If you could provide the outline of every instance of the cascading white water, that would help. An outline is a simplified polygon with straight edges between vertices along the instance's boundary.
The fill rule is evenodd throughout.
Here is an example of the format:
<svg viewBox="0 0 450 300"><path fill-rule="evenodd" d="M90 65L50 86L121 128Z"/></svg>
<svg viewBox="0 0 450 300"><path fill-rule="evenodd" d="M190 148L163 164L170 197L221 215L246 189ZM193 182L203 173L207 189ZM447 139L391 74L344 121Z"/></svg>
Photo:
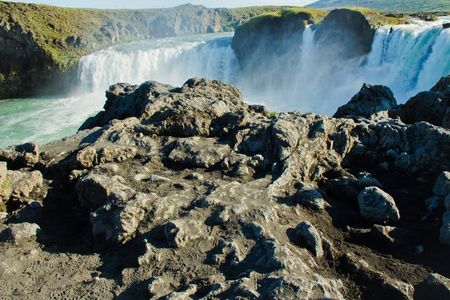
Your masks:
<svg viewBox="0 0 450 300"><path fill-rule="evenodd" d="M112 84L119 82L138 84L148 80L153 80L179 87L190 77L204 77L229 82L240 88L246 102L264 104L272 111L309 111L331 115L357 92L364 83L388 85L392 90L401 104L420 91L429 89L443 76L450 74L450 29L442 29L442 22L450 22L448 18L437 22L385 27L378 30L373 41L372 50L363 64L359 61L332 64L318 57L312 27L307 27L301 36L302 42L300 50L293 47L286 54L271 61L271 67L263 72L241 72L236 58L231 48L232 34L205 35L149 40L116 46L92 54L82 58L79 65L80 90L72 97L50 97L0 101L0 147L32 140L43 143L75 133L82 121L101 110L105 100L104 91ZM263 60L265 49L261 49L259 59Z"/></svg>
<svg viewBox="0 0 450 300"><path fill-rule="evenodd" d="M152 80L176 86L180 86L188 79L192 77L204 77L216 79L228 82L235 82L239 69L237 60L231 47L232 34L190 36L150 40L121 45L97 52L82 58L79 65L79 77L83 88L87 90L104 92L110 85L119 82L124 82L132 84L139 84L145 81Z"/></svg>
<svg viewBox="0 0 450 300"><path fill-rule="evenodd" d="M367 63L364 67L364 79L371 84L383 84L389 86L393 91L400 103L404 102L419 92L424 90L428 90L443 76L450 74L450 30L442 28L442 23L446 20L450 21L448 18L437 22L426 23L422 22L418 24L411 25L387 26L380 28L376 33L372 47L372 50L368 57Z"/></svg>

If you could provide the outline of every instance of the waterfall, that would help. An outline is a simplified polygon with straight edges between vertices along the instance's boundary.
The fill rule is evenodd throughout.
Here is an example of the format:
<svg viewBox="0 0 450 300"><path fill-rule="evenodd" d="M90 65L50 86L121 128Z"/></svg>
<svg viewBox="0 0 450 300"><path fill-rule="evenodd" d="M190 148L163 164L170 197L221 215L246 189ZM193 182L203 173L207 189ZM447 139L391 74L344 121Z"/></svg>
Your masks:
<svg viewBox="0 0 450 300"><path fill-rule="evenodd" d="M428 90L443 76L450 74L450 30L442 28L442 21L437 22L410 25L388 26L380 28L376 33L373 43L371 52L368 57L367 63L364 67L364 79L371 84L383 84L389 86L393 91L400 103L404 102L419 92L424 90Z"/></svg>
<svg viewBox="0 0 450 300"><path fill-rule="evenodd" d="M79 69L79 77L81 84L85 90L96 91L103 91L113 84L120 82L124 82L132 84L139 84L145 81L152 80L177 86L181 86L186 80L192 77L205 77L230 82L235 82L235 77L238 72L238 65L237 60L230 46L232 37L229 33L220 35L206 35L159 39L144 41L116 46L85 56L80 60Z"/></svg>
<svg viewBox="0 0 450 300"><path fill-rule="evenodd" d="M326 61L317 55L313 29L307 25L301 36L286 36L287 39L301 39L302 43L292 43L288 40L283 44L287 49L278 57L272 55L269 61L265 56L268 49L259 49L254 57L265 62L263 70L242 72L231 46L232 33L156 39L119 45L85 56L80 60L78 73L81 88L72 96L23 99L19 101L9 100L0 101L0 147L34 140L42 144L74 133L85 119L101 110L105 100L104 92L109 86L118 82L137 84L150 80L180 86L190 77L203 77L225 81L235 85L241 90L246 102L266 105L270 111L285 112L297 110L304 112L325 113L331 117L338 107L346 103L361 87L363 83L386 85L392 89L399 103L403 103L420 91L428 90L443 76L450 74L450 29L442 29L442 22L450 22L449 18L434 22L382 27L376 32L371 51L362 64L361 60L349 61Z"/></svg>

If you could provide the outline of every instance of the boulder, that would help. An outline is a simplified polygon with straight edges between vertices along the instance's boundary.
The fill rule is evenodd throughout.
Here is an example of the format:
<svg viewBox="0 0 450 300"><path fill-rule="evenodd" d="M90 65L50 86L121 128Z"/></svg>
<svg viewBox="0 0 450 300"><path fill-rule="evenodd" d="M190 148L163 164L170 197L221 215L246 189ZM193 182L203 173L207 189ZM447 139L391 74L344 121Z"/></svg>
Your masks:
<svg viewBox="0 0 450 300"><path fill-rule="evenodd" d="M15 168L30 167L36 165L39 161L39 154L40 156L39 146L34 142L30 142L24 144L12 146L0 149L0 161L7 161L9 169Z"/></svg>
<svg viewBox="0 0 450 300"><path fill-rule="evenodd" d="M443 196L447 196L450 192L450 173L449 171L445 171L439 175L435 183L435 185L433 189L433 192L437 195Z"/></svg>
<svg viewBox="0 0 450 300"><path fill-rule="evenodd" d="M32 223L28 223L26 222L24 223L14 224L9 227L2 232L1 234L5 239L15 241L13 242L18 242L25 239L36 238L36 236L39 232L40 230L40 226L36 224Z"/></svg>
<svg viewBox="0 0 450 300"><path fill-rule="evenodd" d="M365 83L357 94L353 96L349 102L343 106L339 107L335 114L334 113L333 118L352 117L374 118L383 117L387 118L390 117L396 117L398 108L397 103L393 93L388 87L379 85L373 86Z"/></svg>
<svg viewBox="0 0 450 300"><path fill-rule="evenodd" d="M445 77L444 77L429 91L421 92L407 101L401 108L405 116L401 118L404 122L409 124L421 121L425 121L435 125L448 128L448 116L446 116L448 110L450 106L450 91L448 83L450 80L450 75Z"/></svg>
<svg viewBox="0 0 450 300"><path fill-rule="evenodd" d="M187 220L181 219L172 221L165 225L164 230L165 235L168 240L169 245L176 248L185 247L189 242L203 237L205 233L204 226L201 221L193 220Z"/></svg>
<svg viewBox="0 0 450 300"><path fill-rule="evenodd" d="M76 185L76 191L78 195L78 199L83 206L87 208L97 208L101 206L111 193L115 192L126 191L130 191L130 195L133 191L130 188L122 183L123 179L119 176L109 177L104 175L94 174L88 174L80 179Z"/></svg>
<svg viewBox="0 0 450 300"><path fill-rule="evenodd" d="M301 223L296 226L295 230L297 235L299 239L304 240L305 240L307 244L313 251L313 252L317 258L319 258L323 257L324 253L322 246L322 239L319 233L315 227L309 222L305 221Z"/></svg>
<svg viewBox="0 0 450 300"><path fill-rule="evenodd" d="M400 214L393 198L388 194L379 188L377 187L366 187L358 196L358 203L360 208L360 212L363 217L368 220L376 223L380 222L381 223L396 221L400 220Z"/></svg>
<svg viewBox="0 0 450 300"><path fill-rule="evenodd" d="M8 170L7 175L1 190L0 191L0 197L6 202L11 201L19 203L26 203L30 200L29 197L35 194L45 198L46 192L44 188L43 174L39 171L34 171L30 172L22 171L12 171Z"/></svg>
<svg viewBox="0 0 450 300"><path fill-rule="evenodd" d="M325 200L324 200L322 195L318 190L314 189L300 189L295 195L295 201L301 204L311 208L315 210L323 210L325 206Z"/></svg>
<svg viewBox="0 0 450 300"><path fill-rule="evenodd" d="M111 193L102 206L92 212L90 218L92 226L92 232L94 236L104 235L105 240L117 244L123 244L131 238L135 232L138 226L145 216L145 214L149 209L150 204L156 196L142 193L133 193L121 191Z"/></svg>

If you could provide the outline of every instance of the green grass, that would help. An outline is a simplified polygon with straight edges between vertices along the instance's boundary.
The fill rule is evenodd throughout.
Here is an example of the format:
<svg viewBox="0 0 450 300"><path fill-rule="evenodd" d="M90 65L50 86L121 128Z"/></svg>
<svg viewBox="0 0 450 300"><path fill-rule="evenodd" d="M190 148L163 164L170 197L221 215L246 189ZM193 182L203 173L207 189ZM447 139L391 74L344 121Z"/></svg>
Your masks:
<svg viewBox="0 0 450 300"><path fill-rule="evenodd" d="M317 23L322 21L328 13L327 11L310 8L300 7L291 7L286 9L274 12L266 13L258 16L251 19L247 22L242 25L246 30L253 31L257 30L262 23L265 22L276 19L288 19L293 18L300 15L303 19L312 24Z"/></svg>
<svg viewBox="0 0 450 300"><path fill-rule="evenodd" d="M384 12L436 12L443 11L450 12L450 1L446 0L321 0L307 6L322 9L330 9L346 7L363 7Z"/></svg>

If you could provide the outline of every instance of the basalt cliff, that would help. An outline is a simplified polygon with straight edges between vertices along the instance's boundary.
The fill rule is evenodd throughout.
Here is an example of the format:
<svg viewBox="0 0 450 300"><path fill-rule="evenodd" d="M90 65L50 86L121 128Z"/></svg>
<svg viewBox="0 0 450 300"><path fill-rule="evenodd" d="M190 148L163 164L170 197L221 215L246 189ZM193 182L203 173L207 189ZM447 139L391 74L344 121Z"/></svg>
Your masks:
<svg viewBox="0 0 450 300"><path fill-rule="evenodd" d="M404 105L398 105L389 87L366 85L332 117L298 112L281 113L270 116L264 106L244 104L239 90L223 82L194 78L178 88L155 82L146 82L137 86L120 83L108 88L104 110L86 121L76 135L45 145L30 143L0 149L0 179L2 203L0 283L1 297L71 299L373 299L447 299L450 295L450 130L450 79L447 75L433 89L419 94Z"/></svg>
<svg viewBox="0 0 450 300"><path fill-rule="evenodd" d="M339 10L330 12L307 8L271 7L257 7L230 9L211 9L196 5L183 5L175 8L142 10L97 10L61 8L49 6L6 2L2 1L0 5L0 99L41 94L60 94L69 90L75 86L77 81L77 63L82 56L117 44L146 39L194 34L210 33L236 30L233 47L244 71L258 72L258 68L249 68L254 65L263 69L270 57L256 56L263 50L276 55L283 54L293 47L301 47L301 39L289 39L302 33L306 25L322 23L316 35L321 49L330 49L330 47L344 46L341 54L354 53L346 50L359 50L355 55L368 52L374 35L374 28L382 24L397 24L405 21L394 18L388 18L379 13L363 9L355 10Z"/></svg>

